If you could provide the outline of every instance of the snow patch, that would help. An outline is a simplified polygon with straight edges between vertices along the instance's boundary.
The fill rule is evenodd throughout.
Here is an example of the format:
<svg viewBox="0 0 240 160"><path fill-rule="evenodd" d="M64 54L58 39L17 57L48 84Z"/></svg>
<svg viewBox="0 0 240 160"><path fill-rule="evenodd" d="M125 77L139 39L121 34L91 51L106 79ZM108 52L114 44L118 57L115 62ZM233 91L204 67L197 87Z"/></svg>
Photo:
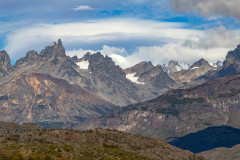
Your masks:
<svg viewBox="0 0 240 160"><path fill-rule="evenodd" d="M177 65L176 68L177 72L182 70L183 68L181 66Z"/></svg>
<svg viewBox="0 0 240 160"><path fill-rule="evenodd" d="M87 70L89 66L89 61L83 61L76 63L80 68L80 69L84 69Z"/></svg>
<svg viewBox="0 0 240 160"><path fill-rule="evenodd" d="M55 45L56 43L57 42L52 42L49 46L51 47Z"/></svg>
<svg viewBox="0 0 240 160"><path fill-rule="evenodd" d="M218 67L216 63L214 62L210 63L209 64L213 67Z"/></svg>
<svg viewBox="0 0 240 160"><path fill-rule="evenodd" d="M201 67L194 67L192 68L190 69L192 70L197 69Z"/></svg>
<svg viewBox="0 0 240 160"><path fill-rule="evenodd" d="M126 77L128 79L133 82L137 84L143 84L143 85L146 83L140 82L138 80L139 77L135 77L135 74L137 73L129 73L131 74L127 74Z"/></svg>
<svg viewBox="0 0 240 160"><path fill-rule="evenodd" d="M190 66L188 63L184 62L179 62L179 64L182 68L183 69L188 70Z"/></svg>

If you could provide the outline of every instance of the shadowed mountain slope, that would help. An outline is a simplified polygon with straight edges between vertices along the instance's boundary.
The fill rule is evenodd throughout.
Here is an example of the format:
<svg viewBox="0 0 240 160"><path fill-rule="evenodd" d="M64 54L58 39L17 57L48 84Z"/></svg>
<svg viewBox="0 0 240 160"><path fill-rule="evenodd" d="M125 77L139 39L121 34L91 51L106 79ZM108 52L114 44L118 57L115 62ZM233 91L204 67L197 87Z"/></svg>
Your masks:
<svg viewBox="0 0 240 160"><path fill-rule="evenodd" d="M210 127L206 129L199 131L195 133L189 134L183 137L178 138L170 143L170 144L185 150L188 150L194 153L197 153L221 147L225 147L230 148L238 144L240 144L240 129L232 128L234 127L224 126L220 126L218 127Z"/></svg>

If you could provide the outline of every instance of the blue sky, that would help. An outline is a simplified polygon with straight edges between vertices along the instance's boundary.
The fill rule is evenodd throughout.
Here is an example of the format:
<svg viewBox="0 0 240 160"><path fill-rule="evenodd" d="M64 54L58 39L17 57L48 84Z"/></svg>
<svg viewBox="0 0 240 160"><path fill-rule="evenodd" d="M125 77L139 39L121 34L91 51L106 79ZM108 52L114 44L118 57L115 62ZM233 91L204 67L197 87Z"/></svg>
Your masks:
<svg viewBox="0 0 240 160"><path fill-rule="evenodd" d="M204 58L211 62L224 59L228 51L234 49L240 42L240 32L239 27L240 13L239 9L240 3L238 0L166 0L124 0L119 2L114 0L42 0L0 0L0 50L5 49L9 54L13 63L18 59L24 56L28 50L37 50L39 53L43 48L59 38L63 39L62 40L68 55L78 55L80 58L85 52L89 51L94 52L99 51L112 57L116 63L123 67L128 67L142 61L151 61L155 64L161 64L166 63L172 59L192 63L200 58Z"/></svg>

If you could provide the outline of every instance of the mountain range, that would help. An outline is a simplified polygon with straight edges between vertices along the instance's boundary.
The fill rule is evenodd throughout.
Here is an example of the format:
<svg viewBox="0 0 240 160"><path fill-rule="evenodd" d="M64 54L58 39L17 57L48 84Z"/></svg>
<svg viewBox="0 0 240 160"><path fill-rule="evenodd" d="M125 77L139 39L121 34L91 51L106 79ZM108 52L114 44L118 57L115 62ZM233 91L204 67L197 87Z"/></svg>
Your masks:
<svg viewBox="0 0 240 160"><path fill-rule="evenodd" d="M211 64L204 59L201 59L191 65L184 62L171 61L166 65L154 65L150 62L141 62L129 68L122 68L114 63L114 62L109 56L103 56L100 52L92 54L87 52L83 57L71 57L67 56L61 40L59 39L57 43L53 42L39 53L32 51L27 52L26 56L18 60L12 66L10 58L6 51L0 51L0 121L19 123L34 123L46 128L73 128L82 130L100 128L109 128L131 133L157 137L169 142L180 140L180 138L189 134L203 130L209 127L223 126L228 126L239 128L239 116L240 110L239 106L240 90L239 86L240 82L240 46L228 53L224 62L219 61Z"/></svg>

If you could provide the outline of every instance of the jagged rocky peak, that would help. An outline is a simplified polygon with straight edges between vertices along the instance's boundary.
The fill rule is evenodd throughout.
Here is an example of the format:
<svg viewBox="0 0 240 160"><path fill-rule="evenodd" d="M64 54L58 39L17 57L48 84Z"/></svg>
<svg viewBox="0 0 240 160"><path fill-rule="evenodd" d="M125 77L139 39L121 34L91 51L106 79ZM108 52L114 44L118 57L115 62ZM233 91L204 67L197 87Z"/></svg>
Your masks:
<svg viewBox="0 0 240 160"><path fill-rule="evenodd" d="M232 59L234 59L240 61L240 45L238 45L236 49L232 51L229 51L226 57L226 60L225 61Z"/></svg>
<svg viewBox="0 0 240 160"><path fill-rule="evenodd" d="M185 69L189 69L190 65L188 63L184 62L179 62L175 60L170 60L167 65L165 64L164 63L162 67L163 69L166 73L171 74Z"/></svg>
<svg viewBox="0 0 240 160"><path fill-rule="evenodd" d="M83 60L89 60L92 54L89 52L88 52L80 59Z"/></svg>
<svg viewBox="0 0 240 160"><path fill-rule="evenodd" d="M0 68L5 70L6 71L10 69L11 67L10 57L9 56L5 50L4 50L0 52Z"/></svg>
<svg viewBox="0 0 240 160"><path fill-rule="evenodd" d="M206 62L206 60L202 58L203 59L201 59L193 64L191 65L190 69L195 69L203 67L211 67L211 66L208 62L207 60Z"/></svg>
<svg viewBox="0 0 240 160"><path fill-rule="evenodd" d="M17 60L14 66L14 67L18 67L22 64L27 62L31 64L35 62L34 61L38 60L39 56L37 52L33 50L28 52L27 52L25 57L21 58L22 59Z"/></svg>
<svg viewBox="0 0 240 160"><path fill-rule="evenodd" d="M150 62L143 61L145 62L141 62L137 64L132 67L124 69L123 71L127 74L136 73L136 75L142 74L141 73L151 69L154 68L154 64L153 66L152 62L148 61Z"/></svg>
<svg viewBox="0 0 240 160"><path fill-rule="evenodd" d="M41 51L40 56L44 58L62 58L66 59L66 56L64 47L63 47L61 39L60 40L59 38L58 43L54 42L52 43L44 49Z"/></svg>
<svg viewBox="0 0 240 160"><path fill-rule="evenodd" d="M238 45L236 49L232 51L228 52L228 53L225 60L223 64L223 69L219 71L219 75L222 76L230 75L235 73L239 73L240 71L240 45Z"/></svg>
<svg viewBox="0 0 240 160"><path fill-rule="evenodd" d="M89 52L87 52L83 57L79 59L77 56L72 57L72 59L80 68L81 69L88 69L95 71L96 71L96 68L93 70L94 66L101 65L103 66L97 69L101 69L104 65L105 67L108 66L114 66L118 67L120 66L116 66L114 60L113 62L112 58L108 57L107 55L105 56L103 55L99 52L92 54Z"/></svg>

